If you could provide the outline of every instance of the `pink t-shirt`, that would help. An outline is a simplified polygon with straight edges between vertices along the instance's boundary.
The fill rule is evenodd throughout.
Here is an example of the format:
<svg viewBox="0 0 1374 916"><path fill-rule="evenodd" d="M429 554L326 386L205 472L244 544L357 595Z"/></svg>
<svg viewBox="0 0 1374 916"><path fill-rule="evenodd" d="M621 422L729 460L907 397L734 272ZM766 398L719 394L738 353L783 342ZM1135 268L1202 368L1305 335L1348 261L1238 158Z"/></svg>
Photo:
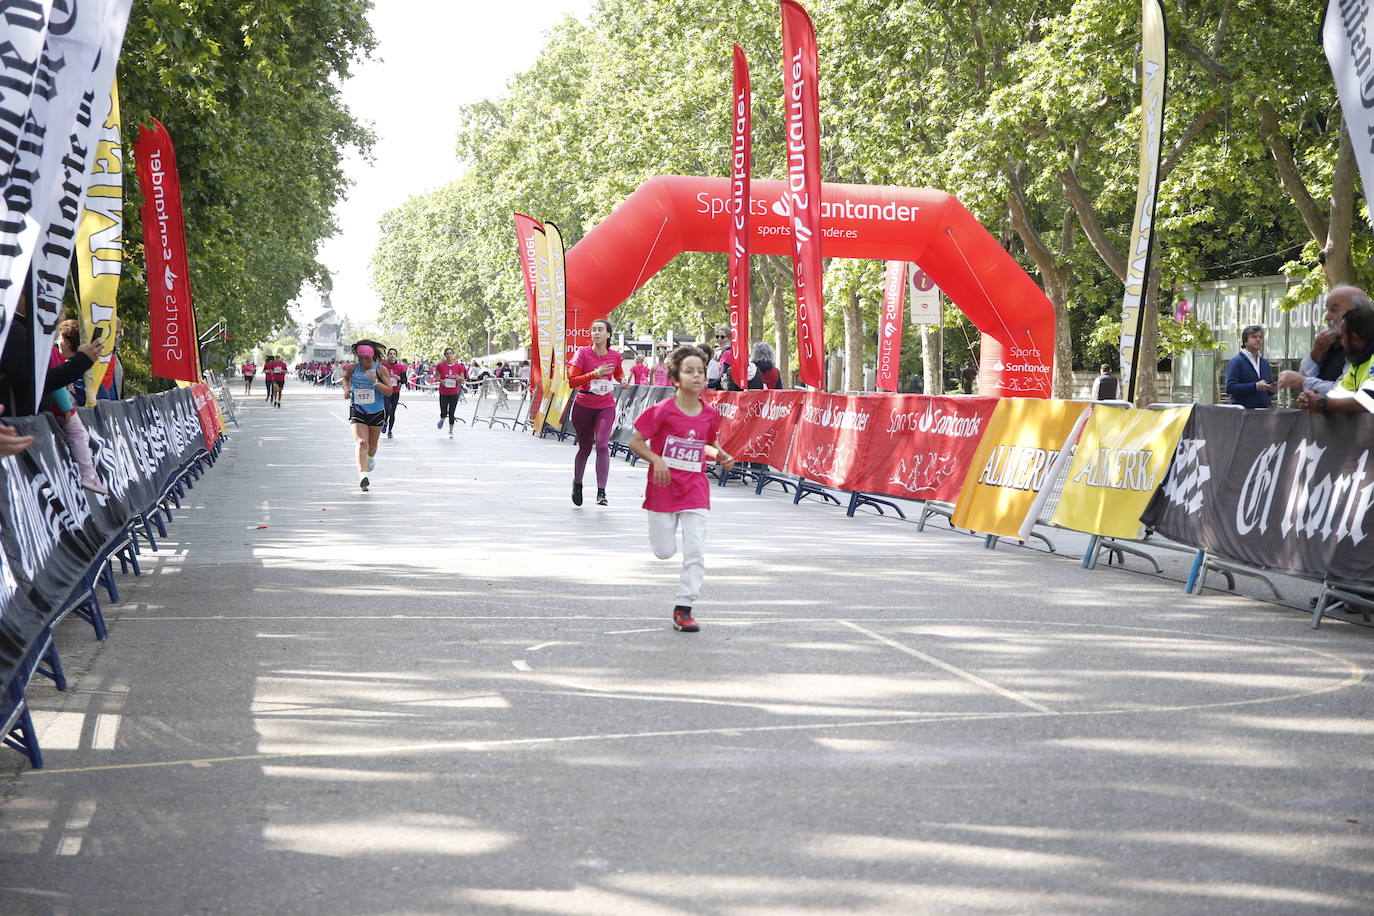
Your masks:
<svg viewBox="0 0 1374 916"><path fill-rule="evenodd" d="M590 408L614 407L615 403L613 379L621 373L622 354L610 349L604 356L598 356L592 347L583 347L577 351L570 364L573 370L572 374L581 375L595 370L598 366L605 365L610 366L610 374L599 378L592 379L578 389L577 404Z"/></svg>
<svg viewBox="0 0 1374 916"><path fill-rule="evenodd" d="M449 363L440 362L434 366L432 372L433 376L438 383L440 393L447 395L457 395L459 388L460 380L465 374L463 365L457 362Z"/></svg>
<svg viewBox="0 0 1374 916"><path fill-rule="evenodd" d="M646 384L650 373L649 367L641 363L637 363L630 366L630 371L634 384L640 385Z"/></svg>
<svg viewBox="0 0 1374 916"><path fill-rule="evenodd" d="M653 385L666 386L670 384L666 364L663 363L658 363L653 370Z"/></svg>
<svg viewBox="0 0 1374 916"><path fill-rule="evenodd" d="M689 417L679 409L674 398L668 398L649 408L635 421L635 429L649 444L652 451L664 457L670 469L670 485L662 486L655 485L650 465L643 508L657 512L675 512L690 509L710 509L710 487L705 472L705 445L715 442L719 431L719 415L713 407L703 401L701 413Z"/></svg>

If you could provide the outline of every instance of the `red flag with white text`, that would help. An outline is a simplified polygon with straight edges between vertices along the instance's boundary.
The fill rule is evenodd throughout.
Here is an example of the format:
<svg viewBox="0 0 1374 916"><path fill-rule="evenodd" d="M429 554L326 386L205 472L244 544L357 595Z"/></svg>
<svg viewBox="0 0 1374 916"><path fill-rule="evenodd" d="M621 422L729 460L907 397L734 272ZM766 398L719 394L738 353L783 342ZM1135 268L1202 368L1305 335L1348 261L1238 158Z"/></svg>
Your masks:
<svg viewBox="0 0 1374 916"><path fill-rule="evenodd" d="M905 288L907 261L889 260L886 269L882 313L880 317L878 362L876 384L877 390L895 393L899 391Z"/></svg>
<svg viewBox="0 0 1374 916"><path fill-rule="evenodd" d="M172 141L164 126L154 119L152 128L141 127L134 147L139 185L144 198L142 216L147 282L150 308L149 339L152 373L156 377L193 382L199 381L198 339L192 301L180 187Z"/></svg>
<svg viewBox="0 0 1374 916"><path fill-rule="evenodd" d="M733 50L732 139L731 200L732 214L728 254L729 310L732 361L730 368L731 376L737 388L747 389L750 347L750 257L749 252L751 153L751 90L748 63L742 48L736 44Z"/></svg>
<svg viewBox="0 0 1374 916"><path fill-rule="evenodd" d="M781 0L783 51L783 77L788 189L783 203L792 228L794 281L797 303L799 377L802 383L817 388L824 386L824 317L821 250L821 211L822 195L817 47L814 29L807 13L795 0Z"/></svg>
<svg viewBox="0 0 1374 916"><path fill-rule="evenodd" d="M521 213L515 213L513 217L516 229L518 249L527 301L527 309L530 327L530 372L529 381L532 415L537 406L537 398L542 395L542 382L544 363L548 361L551 342L551 324L542 316L539 304L539 271L537 237L543 235L543 227L539 222Z"/></svg>

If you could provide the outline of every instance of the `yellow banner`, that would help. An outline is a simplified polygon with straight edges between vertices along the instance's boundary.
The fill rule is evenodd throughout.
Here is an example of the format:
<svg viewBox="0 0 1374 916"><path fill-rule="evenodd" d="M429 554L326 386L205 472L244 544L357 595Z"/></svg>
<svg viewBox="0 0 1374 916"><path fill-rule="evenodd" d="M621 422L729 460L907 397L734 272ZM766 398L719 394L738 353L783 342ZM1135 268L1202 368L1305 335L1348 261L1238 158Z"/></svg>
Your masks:
<svg viewBox="0 0 1374 916"><path fill-rule="evenodd" d="M1080 416L1090 405L1080 402L1024 398L1009 398L999 401L972 461L952 518L954 525L975 531L1017 538L1022 524L1033 510L1042 487L1052 483L1051 472L1059 453L1072 433Z"/></svg>
<svg viewBox="0 0 1374 916"><path fill-rule="evenodd" d="M95 407L97 391L113 367L113 354L116 342L117 295L122 267L123 243L123 152L120 134L120 115L117 82L111 87L108 101L109 107L91 166L79 224L74 259L77 272L77 299L82 342L90 342L98 331L102 347L100 359L85 375L86 407Z"/></svg>
<svg viewBox="0 0 1374 916"><path fill-rule="evenodd" d="M547 424L555 429L562 429L561 421L568 402L572 394L572 390L561 369L552 396L549 400L545 420Z"/></svg>
<svg viewBox="0 0 1374 916"><path fill-rule="evenodd" d="M567 352L568 342L564 248L560 230L552 223L544 223L548 247L549 278L551 290L551 304L553 321L552 340L554 373L560 381L566 377L569 356Z"/></svg>
<svg viewBox="0 0 1374 916"><path fill-rule="evenodd" d="M1192 408L1188 406L1161 410L1135 410L1097 406L1081 435L1053 520L1056 525L1106 537L1133 539L1144 533L1140 518L1158 485L1162 482Z"/></svg>
<svg viewBox="0 0 1374 916"><path fill-rule="evenodd" d="M536 275L536 312L540 334L538 342L541 371L542 402L540 407L546 411L556 374L553 358L554 347L553 342L554 325L552 301L552 290L549 257L549 243L546 231L540 231L533 234Z"/></svg>

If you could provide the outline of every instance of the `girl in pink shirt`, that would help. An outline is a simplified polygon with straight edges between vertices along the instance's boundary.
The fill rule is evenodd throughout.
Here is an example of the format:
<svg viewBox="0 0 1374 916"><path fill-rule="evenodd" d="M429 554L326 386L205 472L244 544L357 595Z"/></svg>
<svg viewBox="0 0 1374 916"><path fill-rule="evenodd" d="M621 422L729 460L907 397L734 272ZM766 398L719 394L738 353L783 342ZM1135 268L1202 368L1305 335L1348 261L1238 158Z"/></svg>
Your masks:
<svg viewBox="0 0 1374 916"><path fill-rule="evenodd" d="M630 372L635 385L643 385L648 383L650 372L649 368L644 362L644 358L643 354L637 354L634 363L630 368Z"/></svg>
<svg viewBox="0 0 1374 916"><path fill-rule="evenodd" d="M699 593L704 576L704 539L710 489L705 473L705 460L717 460L725 471L732 469L735 460L716 444L720 426L719 414L699 397L707 385L705 354L693 346L677 347L666 359L667 374L677 390L676 395L649 408L635 422L636 432L628 448L650 464L643 507L648 511L650 545L658 559L669 559L676 553L678 527L682 529L683 561L678 594L672 617L675 630L697 633L699 628L692 615L692 607Z"/></svg>
<svg viewBox="0 0 1374 916"><path fill-rule="evenodd" d="M582 482L588 458L594 446L596 451L597 505L608 506L605 488L607 484L610 464L609 441L616 414L615 383L623 381L622 354L608 348L612 330L608 319L596 319L590 329L593 345L579 349L569 364L568 382L577 392L571 419L577 436L578 448L575 458L572 502L578 506L582 505Z"/></svg>

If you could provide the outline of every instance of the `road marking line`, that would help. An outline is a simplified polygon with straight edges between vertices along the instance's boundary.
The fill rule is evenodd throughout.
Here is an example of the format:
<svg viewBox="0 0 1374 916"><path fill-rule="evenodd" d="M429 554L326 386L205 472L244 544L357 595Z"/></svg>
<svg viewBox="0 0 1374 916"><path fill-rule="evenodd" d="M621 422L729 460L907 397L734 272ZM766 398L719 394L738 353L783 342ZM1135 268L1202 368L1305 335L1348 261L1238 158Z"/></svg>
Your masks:
<svg viewBox="0 0 1374 916"><path fill-rule="evenodd" d="M641 628L613 631L607 631L602 635L615 635L648 632L666 629L666 627L656 626L654 627Z"/></svg>
<svg viewBox="0 0 1374 916"><path fill-rule="evenodd" d="M527 661L523 659L517 659L512 661L512 665L518 670L527 672L532 670L531 667Z"/></svg>
<svg viewBox="0 0 1374 916"><path fill-rule="evenodd" d="M544 648L550 647L562 644L559 640L541 643L527 648L523 651L530 652L538 651Z"/></svg>
<svg viewBox="0 0 1374 916"><path fill-rule="evenodd" d="M868 637L939 668L1024 706L1046 714L1056 714L1054 711L1016 692L1004 688L970 672L966 671L927 654L846 620L839 620L841 624Z"/></svg>

